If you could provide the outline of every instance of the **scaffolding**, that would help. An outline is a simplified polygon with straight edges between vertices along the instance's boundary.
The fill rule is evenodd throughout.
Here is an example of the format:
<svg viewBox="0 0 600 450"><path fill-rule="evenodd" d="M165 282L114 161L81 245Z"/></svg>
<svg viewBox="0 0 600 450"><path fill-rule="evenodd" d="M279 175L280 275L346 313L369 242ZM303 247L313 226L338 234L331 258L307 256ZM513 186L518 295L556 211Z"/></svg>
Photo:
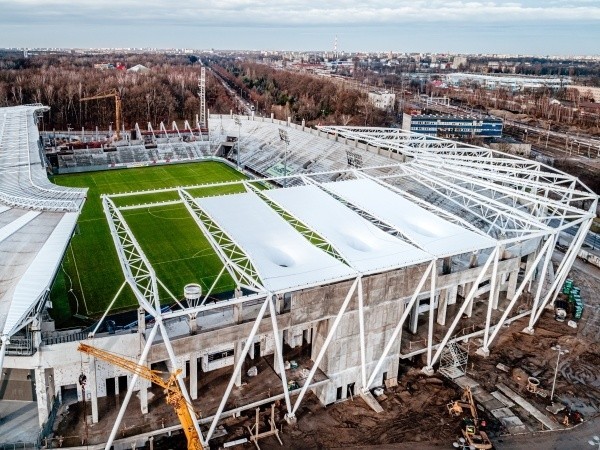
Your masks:
<svg viewBox="0 0 600 450"><path fill-rule="evenodd" d="M452 380L460 377L466 374L468 361L468 349L469 345L467 340L467 343L453 342L448 344L443 351L440 358L440 362L439 373Z"/></svg>

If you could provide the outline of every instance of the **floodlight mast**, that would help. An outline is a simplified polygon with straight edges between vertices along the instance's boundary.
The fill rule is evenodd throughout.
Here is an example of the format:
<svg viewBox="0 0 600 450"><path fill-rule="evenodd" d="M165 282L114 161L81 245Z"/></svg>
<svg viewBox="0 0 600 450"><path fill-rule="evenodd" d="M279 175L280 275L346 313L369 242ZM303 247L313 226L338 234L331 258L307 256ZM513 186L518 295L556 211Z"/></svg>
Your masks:
<svg viewBox="0 0 600 450"><path fill-rule="evenodd" d="M240 132L242 123L239 117L240 116L236 116L234 120L235 120L235 124L238 126L238 130L237 147L237 152L236 164L239 171L240 168Z"/></svg>
<svg viewBox="0 0 600 450"><path fill-rule="evenodd" d="M286 143L286 148L284 154L284 187L287 187L287 161L289 145L289 136L287 132L287 130L280 128L279 131L280 140Z"/></svg>

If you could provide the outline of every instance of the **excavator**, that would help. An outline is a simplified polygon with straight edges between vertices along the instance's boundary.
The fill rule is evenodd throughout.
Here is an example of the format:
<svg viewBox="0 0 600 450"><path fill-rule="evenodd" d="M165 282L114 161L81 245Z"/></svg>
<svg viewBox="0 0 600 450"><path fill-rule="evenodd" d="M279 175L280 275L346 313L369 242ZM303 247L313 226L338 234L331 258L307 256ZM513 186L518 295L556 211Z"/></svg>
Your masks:
<svg viewBox="0 0 600 450"><path fill-rule="evenodd" d="M464 438L469 446L478 450L489 450L493 448L493 445L486 433L480 429L480 422L478 416L477 409L472 394L471 389L468 385L464 390L460 401L458 400L447 404L447 408L451 416L456 417L460 416L465 409L470 410L471 418L464 418L464 426L461 430Z"/></svg>
<svg viewBox="0 0 600 450"><path fill-rule="evenodd" d="M188 402L185 399L177 382L177 377L181 372L181 368L170 374L169 378L165 380L159 375L161 372L147 368L132 361L106 351L91 346L80 342L77 350L133 373L162 387L166 394L166 402L173 407L180 421L188 443L187 450L205 450L199 435L194 425Z"/></svg>
<svg viewBox="0 0 600 450"><path fill-rule="evenodd" d="M112 90L92 96L88 97L81 98L80 102L86 101L113 97L115 100L115 139L118 141L121 137L120 132L122 113L121 95L117 89L112 89Z"/></svg>

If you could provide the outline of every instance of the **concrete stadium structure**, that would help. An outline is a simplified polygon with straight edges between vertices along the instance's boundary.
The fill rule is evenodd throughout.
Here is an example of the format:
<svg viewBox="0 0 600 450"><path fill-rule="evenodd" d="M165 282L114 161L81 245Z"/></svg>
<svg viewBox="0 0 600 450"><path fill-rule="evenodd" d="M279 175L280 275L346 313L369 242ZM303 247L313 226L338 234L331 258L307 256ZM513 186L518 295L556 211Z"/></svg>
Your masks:
<svg viewBox="0 0 600 450"><path fill-rule="evenodd" d="M443 355L456 342L473 339L481 355L488 355L504 325L528 316L526 331L532 333L542 313L554 302L595 216L598 197L575 178L541 164L487 149L394 129L319 126L319 130L266 118L211 115L209 126L212 159L218 159L262 178L272 189L259 189L256 180L239 182L246 192L216 197L195 198L186 187L173 189L186 209L223 263L221 274L228 273L238 286L228 299L207 303L210 292L187 300L171 293L182 309L162 313L159 302L159 279L123 217L122 209L158 207L166 203L117 207L114 198L132 193L103 196L103 204L126 281L140 303L138 329L124 334L90 334L94 346L127 356L146 366L183 370L179 383L188 400L204 412L196 424L205 444L213 438L219 419L281 399L288 420L293 422L305 396L312 391L324 405L359 394L374 408L378 406L368 389L396 383L402 359L421 357L425 374L436 371ZM79 373L85 373L92 424L103 420L98 400L120 390L118 379L126 377L126 393L110 434L98 442L110 449L130 404L150 415L148 382L76 351L78 340L44 341L43 307L39 307L3 334L4 378L9 384L32 369L35 373L35 394L40 425L47 423L52 409L69 390L76 389L80 401L83 393L77 388ZM43 106L0 110L5 122L19 115L26 117L14 132L38 136L34 118ZM550 262L560 232L571 227L578 231L558 268ZM18 355L9 351L18 334L31 342L31 350ZM0 169L3 173L21 170L39 173L41 164L22 167L7 160ZM219 371L224 382L201 387L210 373ZM3 184L3 203L10 201L15 180ZM1 321L6 321L14 305L2 298ZM54 211L46 201L39 205L19 206L34 211ZM69 200L80 206L84 192L68 191ZM177 426L145 431L144 438L167 432ZM33 155L32 142L10 152ZM304 370L295 370L285 362L298 357ZM0 158L8 157L3 127ZM256 378L245 373L253 365L259 368ZM59 261L67 241L52 254ZM119 442L125 446L140 438L128 437ZM49 284L54 273L49 267L45 275ZM71 234L74 223L63 229Z"/></svg>

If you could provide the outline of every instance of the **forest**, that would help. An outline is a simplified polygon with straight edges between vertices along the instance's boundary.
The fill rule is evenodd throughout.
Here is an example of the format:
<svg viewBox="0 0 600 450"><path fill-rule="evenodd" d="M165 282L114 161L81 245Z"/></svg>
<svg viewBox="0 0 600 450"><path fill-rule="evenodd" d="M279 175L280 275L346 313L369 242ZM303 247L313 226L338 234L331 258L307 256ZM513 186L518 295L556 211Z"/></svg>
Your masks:
<svg viewBox="0 0 600 450"><path fill-rule="evenodd" d="M44 115L40 128L44 130L58 130L92 128L108 129L115 119L114 101L110 98L80 102L80 99L117 89L121 97L123 108L123 125L129 130L137 122L143 129L148 122L155 126L162 122L169 124L173 121L189 120L192 124L199 110L198 85L201 63L198 57L190 55L146 54L37 54L25 59L19 52L0 54L0 107L32 103L41 103L52 108ZM386 121L385 115L375 111L366 99L366 95L324 78L275 70L265 65L225 59L207 59L203 62L208 66L206 93L207 107L211 113L223 113L236 112L236 102L222 84L221 80L238 90L241 95L255 105L258 113L284 119L289 116L296 121L365 125L383 125ZM141 72L95 68L93 64L121 64L128 69L139 63L150 70Z"/></svg>

